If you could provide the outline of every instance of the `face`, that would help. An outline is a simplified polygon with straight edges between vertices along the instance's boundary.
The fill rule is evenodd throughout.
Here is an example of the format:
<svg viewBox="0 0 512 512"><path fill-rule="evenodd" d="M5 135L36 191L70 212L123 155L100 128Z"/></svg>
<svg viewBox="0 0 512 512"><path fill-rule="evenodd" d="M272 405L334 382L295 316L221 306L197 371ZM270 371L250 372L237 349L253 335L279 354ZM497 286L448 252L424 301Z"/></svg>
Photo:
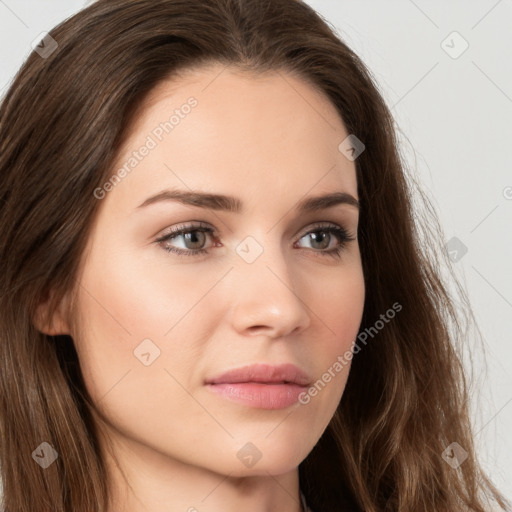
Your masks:
<svg viewBox="0 0 512 512"><path fill-rule="evenodd" d="M72 332L86 386L112 435L137 451L231 475L280 474L297 467L315 445L331 419L342 396L350 366L349 359L341 371L332 370L338 358L351 349L361 321L364 299L364 285L357 237L358 209L346 197L357 198L355 164L337 149L348 134L336 110L325 97L303 81L283 72L252 76L216 65L186 72L178 79L161 83L146 100L111 172L118 177L96 192L100 206L82 263L78 298L79 328ZM336 193L339 199L307 208L306 200ZM223 377L224 373L241 368L247 370ZM321 379L315 394L307 391Z"/></svg>

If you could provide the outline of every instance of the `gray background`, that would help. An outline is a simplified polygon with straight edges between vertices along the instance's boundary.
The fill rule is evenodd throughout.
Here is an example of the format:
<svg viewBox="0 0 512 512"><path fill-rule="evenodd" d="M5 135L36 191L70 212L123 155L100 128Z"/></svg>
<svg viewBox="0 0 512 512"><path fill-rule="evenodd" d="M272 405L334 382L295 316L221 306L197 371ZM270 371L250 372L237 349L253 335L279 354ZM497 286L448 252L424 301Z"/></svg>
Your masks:
<svg viewBox="0 0 512 512"><path fill-rule="evenodd" d="M308 0L309 4L328 20L352 49L364 60L375 76L400 128L404 154L438 211L447 241L455 237L467 248L467 254L457 253L454 268L466 286L485 342L487 369L475 391L473 407L477 446L484 466L496 484L508 497L512 496L512 348L512 273L509 268L512 257L511 228L512 212L512 127L512 0L451 1L401 0L374 1ZM72 0L0 0L0 95L2 95L18 68L31 50L31 41L89 3ZM484 360L478 351L473 354L475 367L484 372Z"/></svg>

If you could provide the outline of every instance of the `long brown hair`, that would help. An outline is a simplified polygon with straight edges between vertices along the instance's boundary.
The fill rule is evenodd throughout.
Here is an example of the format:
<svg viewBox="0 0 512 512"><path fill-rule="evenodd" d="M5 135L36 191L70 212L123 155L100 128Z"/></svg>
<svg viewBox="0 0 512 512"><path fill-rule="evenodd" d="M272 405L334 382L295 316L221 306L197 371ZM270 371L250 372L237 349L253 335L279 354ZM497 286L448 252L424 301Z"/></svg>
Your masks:
<svg viewBox="0 0 512 512"><path fill-rule="evenodd" d="M101 0L52 29L48 55L31 54L17 75L0 106L0 452L5 511L10 512L106 512L109 502L108 481L91 412L94 408L81 377L76 353L68 336L48 336L36 330L33 321L37 306L48 300L50 318L64 294L79 287L75 278L99 203L93 192L111 177L112 165L138 107L150 90L180 70L214 61L256 73L269 71L294 73L325 94L335 105L348 132L364 142L365 149L355 161L361 207L358 234L367 293L361 330L373 335L354 358L345 390L333 419L315 447L299 467L300 484L313 511L486 511L488 502L495 501L504 509L509 506L478 465L468 410L468 386L459 351L465 335L454 302L440 276L440 260L427 248L437 246L441 231L428 207L420 217L413 207L413 180L408 180L392 117L369 71L326 22L307 5L297 0ZM60 454L44 472L30 455L45 441ZM399 313L374 335L376 321L396 302L402 307ZM454 442L465 451L453 459Z"/></svg>

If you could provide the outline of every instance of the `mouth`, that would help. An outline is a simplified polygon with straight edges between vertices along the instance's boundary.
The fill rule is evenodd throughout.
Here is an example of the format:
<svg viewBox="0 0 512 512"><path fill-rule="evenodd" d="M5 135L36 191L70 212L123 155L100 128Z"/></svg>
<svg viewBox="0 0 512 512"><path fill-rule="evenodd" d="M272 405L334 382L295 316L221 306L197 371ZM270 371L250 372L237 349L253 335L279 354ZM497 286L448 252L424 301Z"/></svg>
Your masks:
<svg viewBox="0 0 512 512"><path fill-rule="evenodd" d="M297 402L301 393L307 390L311 380L307 374L295 365L291 364L274 365L256 364L235 369L206 380L205 384L209 390L231 401L255 408L274 410L286 408Z"/></svg>

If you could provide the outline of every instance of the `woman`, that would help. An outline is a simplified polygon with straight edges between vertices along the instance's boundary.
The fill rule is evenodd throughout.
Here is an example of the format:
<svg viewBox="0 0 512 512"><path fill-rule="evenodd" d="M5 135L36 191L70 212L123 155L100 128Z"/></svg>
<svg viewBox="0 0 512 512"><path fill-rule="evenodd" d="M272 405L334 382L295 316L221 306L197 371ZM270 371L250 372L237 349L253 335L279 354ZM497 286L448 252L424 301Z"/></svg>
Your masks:
<svg viewBox="0 0 512 512"><path fill-rule="evenodd" d="M365 66L310 7L296 0L101 0L56 27L25 63L3 101L0 112L1 339L1 453L5 511L273 511L485 511L492 500L505 510L508 505L477 463L469 420L466 381L455 346L459 326L452 301L419 237L390 114Z"/></svg>

